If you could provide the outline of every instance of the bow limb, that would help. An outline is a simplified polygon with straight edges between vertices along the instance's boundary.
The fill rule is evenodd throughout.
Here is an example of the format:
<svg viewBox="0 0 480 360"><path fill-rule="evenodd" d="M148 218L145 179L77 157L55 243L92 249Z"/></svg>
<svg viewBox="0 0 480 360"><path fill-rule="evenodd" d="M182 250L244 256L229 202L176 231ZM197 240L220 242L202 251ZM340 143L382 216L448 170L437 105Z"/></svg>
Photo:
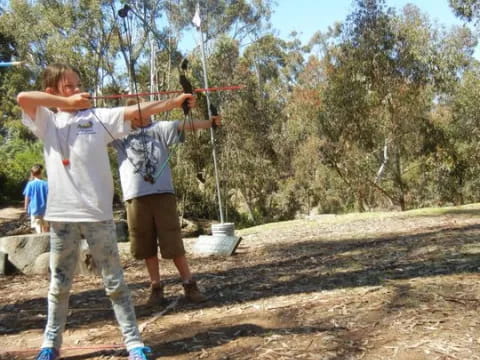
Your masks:
<svg viewBox="0 0 480 360"><path fill-rule="evenodd" d="M134 61L132 57L132 36L128 22L128 16L132 9L128 4L125 4L123 8L118 11L118 15L123 21L124 30L127 38L127 43L129 54L129 68L134 88L134 92L136 95L136 103L138 111L138 115L137 122L141 125L143 120L143 117L140 103L141 101L138 90L138 84L135 71ZM140 134L144 157L144 168L143 175L145 181L153 184L155 182L155 178L153 177L154 167L152 159L148 155L148 146L145 133L145 130L142 126L140 129Z"/></svg>
<svg viewBox="0 0 480 360"><path fill-rule="evenodd" d="M183 90L183 93L189 94L193 94L194 90L192 85L186 75L186 71L188 66L188 61L185 57L182 61L180 66L181 70L179 80ZM182 105L182 108L185 116L189 115L190 109L188 105L188 100L185 100Z"/></svg>

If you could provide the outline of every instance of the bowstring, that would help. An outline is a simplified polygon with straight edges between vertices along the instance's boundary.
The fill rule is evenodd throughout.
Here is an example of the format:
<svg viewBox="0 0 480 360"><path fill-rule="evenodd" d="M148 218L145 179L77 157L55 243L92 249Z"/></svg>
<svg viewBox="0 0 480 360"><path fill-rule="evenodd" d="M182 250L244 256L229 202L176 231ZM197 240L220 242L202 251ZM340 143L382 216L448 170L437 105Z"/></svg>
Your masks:
<svg viewBox="0 0 480 360"><path fill-rule="evenodd" d="M156 180L163 172L168 164L172 156L178 148L178 143L176 143L171 146L167 146L168 152L168 156L156 172L148 174L147 176L150 176L152 180ZM195 129L191 112L191 108L184 116L178 136L181 139L186 139L185 125L188 122L192 131L195 131ZM152 28L148 22L138 14L136 12L134 9L130 8L129 11L137 17L150 31L155 37L158 37L156 30ZM184 77L185 75L184 71L183 73ZM136 86L136 81L134 81L134 82ZM138 93L138 90L135 91Z"/></svg>
<svg viewBox="0 0 480 360"><path fill-rule="evenodd" d="M138 85L133 58L132 51L133 53L132 36L131 25L128 16L128 10L126 16L122 17L125 34L127 42L128 52L129 66L129 70L133 83L134 88L134 92L136 95L137 107L140 120L142 121L143 117L141 109L140 98L138 94ZM145 129L142 127L140 127L140 136L143 149L144 157L144 180L154 184L154 179L152 176L152 162L149 156L148 152L148 148L146 138ZM152 149L153 152L153 146Z"/></svg>
<svg viewBox="0 0 480 360"><path fill-rule="evenodd" d="M142 145L144 154L145 169L144 174L142 174L142 165L137 166L128 155L125 144L122 139L118 139L120 144L117 148L121 150L125 157L131 164L135 172L144 175L144 180L153 183L163 172L166 168L172 156L176 151L178 147L178 142L168 149L168 156L158 169L158 171L153 172L153 165L151 165L151 160L148 155L148 148L146 140L145 130L142 126L140 129L140 137L142 141ZM135 16L139 17L142 22L147 25L151 32L156 36L156 32L132 9L129 6L129 10L126 11L126 16L120 16L123 20L123 25L127 43L128 52L129 70L132 79L139 115L141 119L143 118L141 108L138 87L138 83L134 67L132 52L132 37L131 25L128 18L128 11L131 11ZM182 139L186 138L185 126L188 122L192 130L195 131L191 110L184 117L178 137ZM94 110L92 113L113 141L117 140L101 120Z"/></svg>
<svg viewBox="0 0 480 360"><path fill-rule="evenodd" d="M136 75L134 69L132 58L132 40L131 31L129 31L128 24L124 21L124 29L127 39L129 70L130 74L131 74L135 89L134 91L137 98L137 102L140 119L142 117L140 104L138 92ZM142 166L136 166L132 159L128 155L125 144L122 139L116 139L107 127L93 109L90 110L100 124L113 141L119 140L118 141L119 146L117 148L122 152L125 157L131 164L134 169L134 173L138 173L142 174ZM145 137L144 130L145 129L141 128L141 132L142 144L144 152L145 169L149 161L146 147L146 142ZM107 36L107 42L106 47L108 47L110 42L110 36ZM117 14L118 13L114 12L114 19L117 20ZM144 177L145 178L148 174L145 174ZM125 18L121 16L124 20Z"/></svg>
<svg viewBox="0 0 480 360"><path fill-rule="evenodd" d="M118 145L119 143L118 149L122 152L125 157L131 164L135 172L141 172L141 169L135 165L133 161L129 157L126 148L121 139L116 139L107 127L94 110L95 109L90 109L91 112L97 120L102 127L113 141L118 140ZM113 26L107 37L106 41L105 48L108 49L110 45L111 37L113 34ZM101 50L100 57L98 61L98 65L101 65L103 61L103 55ZM117 21L117 13L118 12L114 11L114 20ZM131 54L129 52L129 63Z"/></svg>

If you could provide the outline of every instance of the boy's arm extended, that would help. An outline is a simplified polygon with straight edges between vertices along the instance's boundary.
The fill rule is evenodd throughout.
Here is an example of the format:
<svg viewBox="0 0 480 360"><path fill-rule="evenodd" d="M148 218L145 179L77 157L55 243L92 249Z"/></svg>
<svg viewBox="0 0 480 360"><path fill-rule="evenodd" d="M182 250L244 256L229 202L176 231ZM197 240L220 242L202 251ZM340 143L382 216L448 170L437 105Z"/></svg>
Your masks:
<svg viewBox="0 0 480 360"><path fill-rule="evenodd" d="M212 120L197 120L181 122L178 123L178 130L180 131L185 130L190 131L200 129L206 129L212 127L213 123L217 126L222 126L221 121L222 117L217 115L218 116L212 116Z"/></svg>
<svg viewBox="0 0 480 360"><path fill-rule="evenodd" d="M28 91L19 93L16 100L22 109L31 119L35 118L37 107L42 106L50 108L59 108L67 110L77 110L89 108L92 106L90 100L90 94L86 93L78 93L68 97L59 96L40 91Z"/></svg>
<svg viewBox="0 0 480 360"><path fill-rule="evenodd" d="M172 110L176 108L180 108L186 99L190 108L193 108L195 105L195 97L191 94L182 94L174 98L161 101L152 101L148 102L140 103L141 118L147 118L158 113ZM128 121L134 121L140 119L139 104L134 104L136 105L125 106L124 119Z"/></svg>

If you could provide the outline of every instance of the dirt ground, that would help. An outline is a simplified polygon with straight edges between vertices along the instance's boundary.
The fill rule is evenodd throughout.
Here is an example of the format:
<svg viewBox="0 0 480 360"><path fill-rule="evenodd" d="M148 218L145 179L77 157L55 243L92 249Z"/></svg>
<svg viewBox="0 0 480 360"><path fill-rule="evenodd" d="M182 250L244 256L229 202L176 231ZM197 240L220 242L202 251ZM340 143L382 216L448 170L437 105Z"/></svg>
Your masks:
<svg viewBox="0 0 480 360"><path fill-rule="evenodd" d="M139 324L146 344L152 347L156 357L163 359L247 360L320 359L331 360L350 359L447 360L454 359L471 360L480 359L480 318L478 314L480 282L480 204L461 207L394 213L378 213L316 216L301 220L272 224L236 231L243 239L234 257L189 257L190 264L210 300L200 306L184 302L180 283L172 263L161 261L169 306L152 308L144 304L149 291L142 263L131 260L125 247L121 245L126 276L134 297ZM61 355L67 360L102 359L126 359L126 353L108 300L98 277L77 277L72 292L69 317ZM47 276L0 276L0 359L33 359L40 343L46 319ZM196 238L184 239L188 250ZM13 220L3 219L3 224Z"/></svg>

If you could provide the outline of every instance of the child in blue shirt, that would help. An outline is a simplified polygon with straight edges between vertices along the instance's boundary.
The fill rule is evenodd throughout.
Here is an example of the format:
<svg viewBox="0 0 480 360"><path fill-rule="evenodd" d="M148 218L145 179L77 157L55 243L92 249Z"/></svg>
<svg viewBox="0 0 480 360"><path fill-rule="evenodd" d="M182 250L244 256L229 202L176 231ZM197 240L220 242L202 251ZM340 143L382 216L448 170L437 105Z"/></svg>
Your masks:
<svg viewBox="0 0 480 360"><path fill-rule="evenodd" d="M31 227L38 233L49 232L49 223L44 220L46 209L48 190L48 185L47 181L43 180L42 177L43 166L40 164L35 164L31 169L31 179L27 184L23 192L25 199L24 206L27 213L31 218Z"/></svg>

